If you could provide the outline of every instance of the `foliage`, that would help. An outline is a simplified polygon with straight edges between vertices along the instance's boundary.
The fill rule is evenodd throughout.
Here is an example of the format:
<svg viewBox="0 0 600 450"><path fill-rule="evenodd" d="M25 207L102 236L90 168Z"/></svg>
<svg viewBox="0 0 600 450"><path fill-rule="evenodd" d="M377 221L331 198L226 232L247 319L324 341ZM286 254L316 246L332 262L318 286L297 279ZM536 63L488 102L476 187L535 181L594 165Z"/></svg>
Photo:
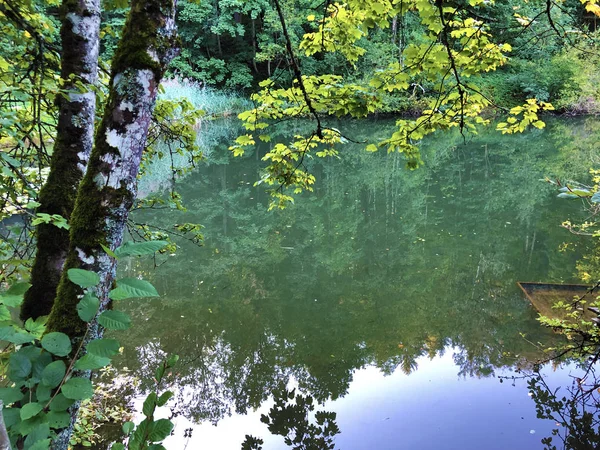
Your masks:
<svg viewBox="0 0 600 450"><path fill-rule="evenodd" d="M334 438L340 431L336 422L336 413L332 412L318 411L314 414L315 423L311 423L309 416L315 410L314 399L309 395L305 396L296 392L296 389L288 390L284 388L276 390L273 394L275 403L267 415L261 415L261 422L266 423L271 434L283 436L285 444L295 450L325 450L334 449ZM263 440L247 435L242 445L241 450L262 450Z"/></svg>
<svg viewBox="0 0 600 450"><path fill-rule="evenodd" d="M161 392L161 386L168 369L172 368L178 361L178 355L172 355L155 370L155 388L147 397L143 404L142 412L145 418L137 425L129 421L124 423L122 428L125 436L129 438L127 444L118 443L111 445L111 450L160 450L165 448L160 443L170 435L173 429L173 423L168 419L154 419L155 408L164 406L174 394L169 391Z"/></svg>
<svg viewBox="0 0 600 450"><path fill-rule="evenodd" d="M496 43L486 23L477 17L485 16L487 6L483 1L473 0L469 6L479 12L472 14L470 9L419 1L411 2L409 9L417 12L423 32L422 39L403 48L401 62L394 61L379 69L364 83L351 82L339 74L303 75L296 59L281 7L276 3L294 75L293 86L278 88L272 79L260 83L262 90L251 97L258 106L239 115L250 134L240 136L231 149L238 157L258 140L270 141L270 124L296 117L309 117L315 121L315 130L305 136L295 136L291 144L279 143L263 159L269 162L261 181L279 186L272 191L274 206L282 207L293 198L283 191L288 187L296 193L307 190L314 181L303 163L313 149L318 157L338 154L332 147L346 141L343 132L323 124L330 117L364 117L382 107L382 93L408 93L415 84L430 87L428 105L415 120L401 119L397 121L397 128L388 138L367 144L366 149L373 152L380 148L404 154L409 168L415 168L421 163L417 142L437 130L460 129L461 133L476 132L476 125L489 123L481 113L494 103L482 93L479 83L482 74L495 70L505 64L512 48L509 43ZM402 4L384 1L365 6L362 2L329 5L314 31L305 34L297 47L307 56L330 53L341 55L353 65L367 52L361 39L372 30L389 28L391 21L407 12ZM510 116L502 130L506 132L522 131L529 125L543 127L537 113L552 107L531 97L524 105L512 108ZM316 16L311 15L306 19L312 23Z"/></svg>
<svg viewBox="0 0 600 450"><path fill-rule="evenodd" d="M479 11L482 5L478 2L468 5L460 3L447 5L458 10L470 10L489 29L494 43L505 42L513 48L511 61L496 74L483 74L482 86L486 94L496 105L513 107L531 97L554 104L557 109L575 112L595 111L596 85L593 81L598 68L595 36L590 32L581 2L565 1L547 3L542 1L524 2L503 0ZM248 91L269 77L287 87L291 86L294 78L281 26L274 4L261 0L244 1L216 0L210 3L180 2L179 24L184 49L172 67L173 74L207 86ZM287 0L280 3L286 14L287 29L294 47L302 42L305 35L313 36L315 54L296 54L303 76L340 75L350 82L365 82L393 63L407 64L403 53L409 44L418 45L426 44L428 28L411 2L401 2L392 10L386 2L375 2L374 12L391 12L387 23L379 16L373 19L367 17L364 28L353 11L340 10L338 17L329 21L335 40L318 41L320 24L330 13L325 10L334 3L321 4L307 0ZM381 112L418 112L426 108L413 104L415 92L431 100L436 94L436 87L425 80L413 79L411 83L412 92L400 91L382 96L383 103L377 110ZM357 41L356 54L347 59L344 43L351 44L353 39ZM357 3L356 14L371 14ZM347 27L337 26L347 19ZM582 92L577 92L577 87L586 87Z"/></svg>
<svg viewBox="0 0 600 450"><path fill-rule="evenodd" d="M261 105L242 116L250 133L239 138L233 152L243 156L245 147L274 139L266 129L276 122L292 117L312 117L317 123L315 131L306 135L292 134L292 142L276 142L264 157L270 163L260 180L275 187L291 186L295 194L312 189L316 179L309 170L310 157L338 156L337 144L349 142L342 131L324 122L331 117L362 117L381 110L396 110L418 101L419 118L398 120L395 130L377 142L365 142L367 150L385 149L403 154L412 168L422 163L417 142L437 129L477 130L475 125L488 122L480 114L494 103L481 91L481 75L505 64L511 45L497 41L490 25L480 18L490 11L483 1L471 0L467 8L417 1L405 5L385 1L319 5L312 2L281 2L288 15L287 28L280 12L262 0L247 2L229 0L203 4L193 2L181 3L182 20L189 23L183 34L186 47L173 71L181 76L187 76L230 89L247 89L261 79L263 90L252 98ZM0 10L6 20L2 42L1 69L3 133L0 140L9 150L1 152L3 212L11 212L7 208L28 209L43 179L47 158L46 145L55 121L52 96L69 94L60 91L56 71L58 50L52 47L56 24L46 4L18 2L18 11ZM14 422L11 434L27 435L25 446L49 439L54 417L60 414L64 425L65 409L51 410L56 398L79 400L92 394L90 383L73 370L90 370L105 364L118 346L114 341L96 340L89 343L89 352L81 357L62 333L43 334L43 322L30 321L22 328L7 319L4 333L13 351L6 365L16 387L10 392L30 395L19 411L20 423ZM156 110L160 120L153 131L148 160L169 156L172 170L170 207L185 210L179 195L172 189L177 177L186 175L200 155L193 133L201 115L193 101L165 100ZM500 127L504 132L521 131L530 124L541 129L538 112L549 107L545 102L564 92L564 86L574 75L568 60L555 60L556 71L539 69L546 77L529 85L518 79L518 89L527 93L524 105L513 108L511 118ZM143 447L147 440L159 442L171 431L167 423L153 420L154 408L161 403L157 385L144 407L147 419L135 429L129 424L124 431L133 435L129 445ZM86 290L77 307L80 318L88 323L96 313L99 302L90 289L98 282L97 274L71 269L70 280ZM119 280L109 296L113 300L156 295L156 290L145 281L132 278ZM129 328L130 318L120 311L107 310L98 317L99 324L115 331ZM111 56L122 12L110 12L104 32L105 55ZM52 223L65 229L69 226L62 216L36 214L33 223ZM177 230L200 241L200 225L187 222L177 225ZM113 254L122 257L148 252L148 244L138 243ZM294 198L281 189L274 189L275 205L281 207ZM144 224L133 232L145 236L165 237L164 233ZM18 305L19 294L9 291L3 297L4 307ZM20 240L13 235L7 236L2 251L15 249ZM185 149L191 149L190 166L175 165L175 158L185 156ZM415 39L408 39L397 30L398 17ZM22 262L8 264L14 275L23 273ZM22 423L29 421L42 428L38 435ZM154 198L144 205L152 207L159 204ZM525 11L520 11L519 19L528 22ZM294 55L292 48L302 49L302 55ZM38 366L39 377L31 371ZM335 260L336 254L323 256ZM172 252L172 246L160 250Z"/></svg>
<svg viewBox="0 0 600 450"><path fill-rule="evenodd" d="M14 284L0 296L0 312L2 319L0 334L2 339L10 344L2 355L3 371L10 381L10 386L1 389L0 397L6 406L3 412L11 441L15 445L18 440L24 440L25 448L47 448L57 432L70 426L71 419L68 409L76 402L90 399L93 394L93 387L88 375L90 370L97 370L110 364L111 358L119 353L119 342L113 339L88 339L88 333L94 324L100 301L93 295L93 289L100 279L96 273L80 269L69 269L69 280L85 291L77 307L78 316L89 326L78 348L73 348L69 337L63 333L57 332L45 333L45 316L36 320L29 319L22 325L13 320L9 308L18 308L29 285L25 283ZM163 406L172 394L166 391L159 396L160 385L166 370L176 363L178 357L172 356L156 370L156 391L150 394L145 403L144 413L147 418L135 428L127 424L128 433L133 433L127 448L132 449L146 448L151 443L158 443L170 434L173 425L164 419L154 420L153 416L156 406ZM131 280L121 279L110 293L112 300L128 298L157 296L156 290L150 283L137 279ZM107 310L98 315L97 321L108 330L121 330L129 327L129 316L117 310ZM152 254L166 243L150 243L131 244L118 251L122 256ZM79 436L72 441L90 442L93 430L84 430L85 422L80 422ZM87 351L81 355L82 345L85 341Z"/></svg>
<svg viewBox="0 0 600 450"><path fill-rule="evenodd" d="M120 431L123 423L132 420L131 405L121 405L122 395L118 384L113 381L119 376L117 371L112 365L99 369L95 379L94 396L90 399L82 401L70 443L71 445L96 446L101 442L107 442L111 439L107 435L107 429L110 427ZM104 379L111 379L107 384Z"/></svg>
<svg viewBox="0 0 600 450"><path fill-rule="evenodd" d="M600 238L600 223L598 219L598 214L600 214L600 169L590 169L591 179L591 184L589 185L576 182L567 182L563 185L559 180L555 181L549 180L551 183L556 184L559 188L560 193L557 197L568 199L579 199L583 200L585 207L589 213L588 219L584 223L574 224L569 221L563 222L563 226L572 232L577 234L581 234L597 238Z"/></svg>
<svg viewBox="0 0 600 450"><path fill-rule="evenodd" d="M582 377L574 377L571 386L560 389L552 389L542 375L538 372L533 374L528 381L528 385L532 399L535 403L538 418L552 420L556 427L552 430L551 435L541 440L547 450L555 450L559 448L567 450L594 449L600 445L600 423L598 415L598 409L600 402L598 395L599 381L593 365L596 361L592 361L584 370Z"/></svg>
<svg viewBox="0 0 600 450"><path fill-rule="evenodd" d="M183 98L190 102L195 108L206 112L204 118L215 118L232 116L246 109L250 106L250 102L244 97L234 93L226 92L206 87L200 83L184 79L176 78L164 80L162 85L164 90L160 95L159 99L178 101Z"/></svg>

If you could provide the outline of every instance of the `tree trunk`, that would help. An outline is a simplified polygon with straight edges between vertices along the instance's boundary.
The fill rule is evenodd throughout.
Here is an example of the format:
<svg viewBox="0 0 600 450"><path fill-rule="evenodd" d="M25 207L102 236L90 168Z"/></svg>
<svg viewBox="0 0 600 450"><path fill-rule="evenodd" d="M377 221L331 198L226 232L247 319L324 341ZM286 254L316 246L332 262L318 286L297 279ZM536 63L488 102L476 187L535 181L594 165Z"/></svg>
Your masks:
<svg viewBox="0 0 600 450"><path fill-rule="evenodd" d="M0 400L0 450L12 450L12 449L6 426L3 415L3 411L4 405L2 400Z"/></svg>
<svg viewBox="0 0 600 450"><path fill-rule="evenodd" d="M69 281L66 275L67 268L79 268L94 271L100 276L100 283L95 289L100 302L100 313L109 306L108 294L113 284L117 262L102 249L103 245L113 250L121 244L129 212L137 193L137 176L160 81L168 63L177 55L175 15L177 0L132 0L130 13L113 62L109 96L105 111L97 133L87 172L79 188L71 222L69 251L55 301L47 325L47 330L65 332L74 341L81 341L86 331L86 326L77 315L76 306L82 293L81 289ZM59 435L52 448L60 450L67 448L70 430ZM94 321L85 340L100 337L103 331ZM76 416L77 411L71 411L72 417Z"/></svg>
<svg viewBox="0 0 600 450"><path fill-rule="evenodd" d="M176 43L175 0L133 0L129 17L113 61L109 98L97 134L88 169L79 189L71 223L69 252L65 268L80 268L93 271L100 275L101 281L97 289L97 295L104 309L108 302L108 293L113 283L116 261L103 251L101 245L114 249L121 244L129 210L133 204L137 191L137 176L159 84L167 65L177 53ZM48 330L64 332L73 338L81 337L85 332L85 325L78 317L76 308L81 290L67 279L65 271L61 279L56 300L48 321Z"/></svg>
<svg viewBox="0 0 600 450"><path fill-rule="evenodd" d="M58 98L60 105L56 139L52 156L50 174L39 196L39 213L58 214L70 220L78 187L84 175L93 144L96 104L96 97L93 87L97 85L100 17L100 0L63 0L61 36L62 43L61 68L62 88L68 92L68 99L62 96ZM32 286L26 294L20 315L23 320L49 314L53 304L69 245L69 231L50 224L40 224L37 228L37 250L31 276ZM76 83L82 83L84 91L76 87Z"/></svg>
<svg viewBox="0 0 600 450"><path fill-rule="evenodd" d="M256 39L256 29L255 20L253 17L251 20L251 36L253 53L252 60L252 64L255 71L255 73L260 74L260 73L257 67L256 56L258 48L257 42Z"/></svg>

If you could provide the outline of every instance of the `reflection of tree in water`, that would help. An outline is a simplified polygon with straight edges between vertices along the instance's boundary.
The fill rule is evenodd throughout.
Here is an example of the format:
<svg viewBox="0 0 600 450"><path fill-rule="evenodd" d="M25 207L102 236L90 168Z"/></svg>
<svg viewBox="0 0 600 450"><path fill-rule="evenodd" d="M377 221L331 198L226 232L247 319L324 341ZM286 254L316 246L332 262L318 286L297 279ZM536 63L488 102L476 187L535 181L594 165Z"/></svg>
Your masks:
<svg viewBox="0 0 600 450"><path fill-rule="evenodd" d="M530 145L527 152L519 152L521 137L510 137L501 142L484 134L485 156L478 145L467 151L448 151L428 160L428 169L407 173L399 155L369 155L357 149L342 160L314 166L320 180L313 195L301 199L290 209L277 214L266 213L264 192L250 188L260 169L252 157L189 179L181 190L189 210L185 221L204 223L206 240L204 249L185 248L157 271L144 273L168 298L143 304L122 303L137 322L127 336L124 360L149 385L153 375L146 362L153 352L179 353L181 359L172 389L179 393L178 411L191 419L217 421L233 411L242 414L261 405L279 385L293 382L318 402L346 395L355 370L372 364L388 374L400 369L407 374L417 369L417 358L453 351L461 375L488 376L497 368L510 367L523 356L538 357L538 350L519 336L525 330L531 342L552 338L537 327L534 316L513 283L519 278L565 278L564 264L552 266L563 231L556 227L563 216L553 205L554 197L538 180L550 165L560 169L564 157L548 151L548 145ZM148 210L142 220L168 226L170 215ZM424 149L425 156L450 143L439 141ZM146 345L152 339L159 347Z"/></svg>
<svg viewBox="0 0 600 450"><path fill-rule="evenodd" d="M541 439L547 450L555 450L559 448L569 450L597 450L600 446L600 394L598 390L600 386L600 381L595 366L591 365L581 370L581 377L573 376L571 386L557 388L550 386L545 377L538 372L532 374L528 382L531 396L535 403L538 418L551 420L555 422L556 428L552 431L552 435Z"/></svg>
<svg viewBox="0 0 600 450"><path fill-rule="evenodd" d="M589 315L585 315L584 310L588 306L600 306L599 281L583 295L561 301L554 306L562 313L566 312L563 321L552 317L542 318L543 323L568 336L568 340L553 351L559 355L550 359L556 366L565 359L577 368L570 375L572 381L570 385L555 388L540 372L539 367L531 374L528 383L531 397L535 403L538 418L554 421L556 428L552 431L552 435L544 438L542 442L547 450L555 450L559 448L570 450L596 450L600 448L600 373L598 373L598 362L600 358L600 330L597 324L591 321Z"/></svg>
<svg viewBox="0 0 600 450"><path fill-rule="evenodd" d="M598 371L598 361L600 357L600 329L579 311L584 304L591 306L599 306L598 289L600 285L600 243L597 235L586 241L586 248L576 265L580 280L593 286L582 298L564 299L561 309L567 319L563 322L550 320L544 323L569 336L569 342L554 350L560 354L561 358L553 360L553 365L568 357L577 368L571 376L571 385L556 387L538 369L529 375L528 385L539 418L552 420L556 426L551 435L544 438L542 442L547 450L555 450L559 448L571 450L596 450L600 448L600 375ZM600 163L600 155L597 150L598 134L596 121L585 119L574 127L567 121L556 123L551 131L560 155L557 161L562 162L566 172L559 176L557 172L549 172L561 185L569 180L588 181L586 175L582 178L572 169L586 165L595 169ZM584 220L589 223L593 221L594 211L589 211Z"/></svg>
<svg viewBox="0 0 600 450"><path fill-rule="evenodd" d="M298 394L295 389L289 390L280 387L272 393L275 403L267 415L261 415L261 422L266 423L272 435L283 436L285 443L294 450L331 450L335 448L334 437L341 432L337 425L335 412L318 411L314 413L314 420L310 416L315 409L315 400L309 395ZM263 439L247 435L242 445L241 450L262 450Z"/></svg>

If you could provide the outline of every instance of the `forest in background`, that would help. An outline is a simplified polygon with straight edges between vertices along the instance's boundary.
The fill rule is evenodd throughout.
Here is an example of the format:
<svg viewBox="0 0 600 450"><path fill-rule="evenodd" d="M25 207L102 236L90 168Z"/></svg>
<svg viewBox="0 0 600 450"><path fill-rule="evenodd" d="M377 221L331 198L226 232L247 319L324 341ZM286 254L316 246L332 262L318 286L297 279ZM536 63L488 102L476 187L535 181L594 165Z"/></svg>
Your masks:
<svg viewBox="0 0 600 450"><path fill-rule="evenodd" d="M489 29L496 43L509 43L512 48L509 61L495 71L482 75L486 93L498 106L509 107L522 103L529 98L552 103L559 112L571 114L595 114L600 112L600 58L596 33L597 19L579 0L568 0L552 11L552 24L536 2L527 3L513 0L499 0L486 10L484 17L478 17ZM260 82L270 77L283 86L289 86L294 76L287 53L279 19L271 3L266 0L221 0L206 2L180 0L178 22L182 51L170 66L167 76L185 81L199 88L212 88L248 97ZM364 83L391 63L401 61L407 45L422 43L425 29L416 11L397 16L388 28L372 29L359 43L367 50L356 63L351 63L340 53L330 52L308 56L299 51L298 57L302 72L306 76L328 74L343 75L348 82ZM315 31L328 2L287 0L281 3L286 12L290 37L296 46L305 34ZM433 93L433 86L415 79L407 92L386 95L380 113L416 113L426 107L427 101ZM127 8L105 12L103 58L109 60L116 45L119 30L127 13Z"/></svg>

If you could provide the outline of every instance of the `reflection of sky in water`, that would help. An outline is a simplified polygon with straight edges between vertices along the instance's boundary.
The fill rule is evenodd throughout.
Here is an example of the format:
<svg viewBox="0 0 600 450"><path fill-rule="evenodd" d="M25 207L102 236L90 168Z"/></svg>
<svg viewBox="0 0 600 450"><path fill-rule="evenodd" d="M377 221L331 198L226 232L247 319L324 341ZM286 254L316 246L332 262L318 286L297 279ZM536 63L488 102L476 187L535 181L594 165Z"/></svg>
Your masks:
<svg viewBox="0 0 600 450"><path fill-rule="evenodd" d="M336 437L336 449L484 449L542 449L541 439L549 435L554 423L536 419L534 402L529 398L525 379L500 384L497 378L461 377L457 375L498 374L523 358L544 357L536 343L546 346L557 336L541 329L515 281L574 281L577 252L559 253L559 245L570 237L558 226L563 219L582 213L578 204L560 201L550 186L537 181L544 176L584 177L589 163L585 142L578 142L578 153L562 150L586 123L556 122L545 130L517 136L481 135L463 147L461 136L443 135L425 146L426 167L408 173L398 155L355 153L312 167L319 178L314 193L301 197L294 206L282 212L266 213L265 192L251 185L260 176L260 153L228 162L227 152L214 151L212 163L182 181L180 191L189 210L184 214L148 210L139 212L136 218L168 228L177 220L204 224L205 241L202 249L182 242L182 250L156 271L135 260L121 266L131 277L142 273L165 295L156 301L120 303L136 322L125 338L124 362L149 386L152 375L149 368L161 353L177 353L183 358L175 390L197 396L194 401L181 404L185 414L219 422L196 425L178 416L176 432L165 444L170 449L239 449L246 433L265 440L264 450L285 448L282 438L271 436L259 417L271 407L269 400L246 416L221 417L231 410L259 405L277 381L297 380L313 396L341 398L326 403L323 409L337 412L341 434ZM384 123L361 122L354 125L357 139L375 134ZM564 385L570 382L565 371L549 374ZM182 435L191 426L194 430L189 442Z"/></svg>
<svg viewBox="0 0 600 450"><path fill-rule="evenodd" d="M456 376L458 369L454 362L452 349L447 349L444 355L433 358L422 357L417 360L419 371L407 376L400 369L386 377L374 366L355 371L347 396L327 403L315 409L336 412L338 425L342 433L335 437L335 449L352 450L433 449L464 450L528 450L543 449L540 439L550 435L554 422L536 419L535 404L528 396L527 379L506 380L501 384L497 378L473 378ZM246 415L235 415L222 419L216 427L208 423L196 425L181 417L176 418L175 435L165 440L168 449L239 449L247 434L264 439L264 450L287 450L282 437L270 435L266 425L260 422L260 414L267 414L272 405L270 401ZM547 368L541 371L549 384L567 386L571 381L568 368L556 371ZM497 371L496 376L521 376L509 371ZM193 427L192 439L183 438L183 431Z"/></svg>

